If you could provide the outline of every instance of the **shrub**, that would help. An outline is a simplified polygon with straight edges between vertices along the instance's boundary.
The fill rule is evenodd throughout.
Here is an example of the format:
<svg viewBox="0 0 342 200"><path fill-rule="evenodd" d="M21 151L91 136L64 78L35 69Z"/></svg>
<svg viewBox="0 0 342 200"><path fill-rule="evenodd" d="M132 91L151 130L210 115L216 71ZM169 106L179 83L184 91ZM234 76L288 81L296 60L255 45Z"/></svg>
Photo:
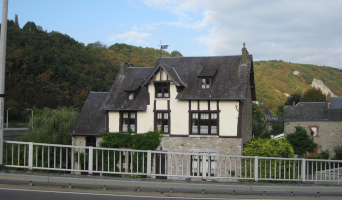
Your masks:
<svg viewBox="0 0 342 200"><path fill-rule="evenodd" d="M307 151L312 152L314 152L317 145L318 144L314 143L313 138L309 138L311 137L309 136L304 128L299 126L296 126L295 129L296 129L295 133L291 133L287 135L287 139L290 143L293 148L295 153L300 155L306 153Z"/></svg>

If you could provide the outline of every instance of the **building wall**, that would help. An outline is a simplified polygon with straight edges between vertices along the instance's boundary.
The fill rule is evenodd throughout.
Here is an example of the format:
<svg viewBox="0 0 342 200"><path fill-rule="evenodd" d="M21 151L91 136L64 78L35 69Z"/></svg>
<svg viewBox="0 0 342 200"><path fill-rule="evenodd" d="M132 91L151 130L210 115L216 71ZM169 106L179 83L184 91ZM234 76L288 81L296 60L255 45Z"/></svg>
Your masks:
<svg viewBox="0 0 342 200"><path fill-rule="evenodd" d="M340 121L296 121L292 122L285 122L284 130L285 134L293 133L294 131L295 126L300 126L305 128L308 134L309 134L310 130L309 129L310 126L317 126L318 128L318 136L314 138L314 142L318 144L321 148L319 149L322 151L329 150L331 158L335 155L334 150L335 147L340 146L342 145L342 122Z"/></svg>
<svg viewBox="0 0 342 200"><path fill-rule="evenodd" d="M249 88L247 91L247 99L243 100L242 101L242 119L241 127L242 129L242 142L249 142L252 138L252 102L251 91ZM248 85L250 85L250 82L248 82Z"/></svg>

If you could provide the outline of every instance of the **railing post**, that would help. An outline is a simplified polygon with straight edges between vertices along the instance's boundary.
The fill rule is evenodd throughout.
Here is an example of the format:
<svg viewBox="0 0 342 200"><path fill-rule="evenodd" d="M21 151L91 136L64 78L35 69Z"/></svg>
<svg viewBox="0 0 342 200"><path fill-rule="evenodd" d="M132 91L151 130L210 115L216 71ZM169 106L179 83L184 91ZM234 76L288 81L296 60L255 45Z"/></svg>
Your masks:
<svg viewBox="0 0 342 200"><path fill-rule="evenodd" d="M148 150L147 155L147 175L146 173L147 178L150 178L151 174L152 165L151 158L151 152L152 151Z"/></svg>
<svg viewBox="0 0 342 200"><path fill-rule="evenodd" d="M88 174L91 175L93 174L93 148L91 145L89 148L89 152L88 167ZM114 167L115 169L115 166Z"/></svg>
<svg viewBox="0 0 342 200"><path fill-rule="evenodd" d="M28 170L32 171L33 167L33 142L29 142L28 157Z"/></svg>
<svg viewBox="0 0 342 200"><path fill-rule="evenodd" d="M206 159L207 155L205 154L203 154L202 159L202 179L205 180L206 178L206 171L207 173L206 164Z"/></svg>
<svg viewBox="0 0 342 200"><path fill-rule="evenodd" d="M258 182L258 158L259 157L255 156L254 167L254 174L255 182Z"/></svg>
<svg viewBox="0 0 342 200"><path fill-rule="evenodd" d="M306 163L305 158L302 159L302 163L301 176L302 182L305 182L306 176L305 172L306 174Z"/></svg>

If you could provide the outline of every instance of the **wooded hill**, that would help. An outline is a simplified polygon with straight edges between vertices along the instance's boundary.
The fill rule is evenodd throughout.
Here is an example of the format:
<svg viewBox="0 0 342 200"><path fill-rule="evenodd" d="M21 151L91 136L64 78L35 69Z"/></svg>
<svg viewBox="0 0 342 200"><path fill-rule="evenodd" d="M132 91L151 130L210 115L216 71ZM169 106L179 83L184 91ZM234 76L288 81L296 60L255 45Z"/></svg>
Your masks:
<svg viewBox="0 0 342 200"><path fill-rule="evenodd" d="M160 50L152 48L145 48L122 44L115 44L109 47L97 42L86 45L75 40L69 36L55 31L49 32L42 30L42 27L36 26L34 22L27 22L23 28L20 28L16 21L8 20L6 71L5 84L6 98L4 100L18 103L22 109L35 107L40 108L46 107L55 108L59 106L76 107L82 107L89 91L109 91L119 69L121 61L129 62L137 66L153 66L160 55ZM165 57L176 56L182 56L178 51L173 51L171 54L163 50L161 55Z"/></svg>
<svg viewBox="0 0 342 200"><path fill-rule="evenodd" d="M76 107L82 107L89 91L108 91L114 80L119 69L121 61L132 63L136 66L153 66L160 55L160 50L152 48L145 48L124 44L117 44L107 47L99 42L91 43L87 45L79 42L67 35L55 31L49 32L43 30L41 26L36 26L34 22L28 22L21 29L17 21L8 20L6 71L6 87L5 110L11 101L11 105L17 104L22 109L35 107L40 109L44 107L55 108L59 106ZM282 105L286 98L285 93L291 94L297 92L301 93L310 87L313 78L319 79L337 95L342 97L342 71L334 68L288 63L280 61L258 61L254 63L257 100L263 102L275 113L277 106ZM183 56L177 51L170 52L162 51L162 57ZM295 70L300 71L298 75L292 74Z"/></svg>
<svg viewBox="0 0 342 200"><path fill-rule="evenodd" d="M276 114L277 107L284 104L287 97L285 94L292 94L297 93L301 94L311 87L311 84L314 78L321 80L336 96L342 96L342 70L340 69L322 66L303 64L298 64L287 62L271 60L272 61L255 61L254 64L256 91L257 100L264 103L269 108L273 114ZM298 72L294 74L295 70Z"/></svg>

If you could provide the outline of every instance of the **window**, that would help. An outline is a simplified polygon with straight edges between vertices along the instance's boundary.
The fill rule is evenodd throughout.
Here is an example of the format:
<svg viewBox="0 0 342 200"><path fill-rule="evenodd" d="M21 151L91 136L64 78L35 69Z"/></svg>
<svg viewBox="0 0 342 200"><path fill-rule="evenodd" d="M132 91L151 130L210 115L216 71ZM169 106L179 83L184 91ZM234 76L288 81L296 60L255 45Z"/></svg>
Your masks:
<svg viewBox="0 0 342 200"><path fill-rule="evenodd" d="M217 157L215 160L215 153L201 152L199 153L206 153L207 155L205 162L206 166L206 175L209 176L215 176L216 173L217 175ZM203 172L203 156L193 155L191 157L191 175L193 176L197 176L202 174ZM210 174L207 173L210 172Z"/></svg>
<svg viewBox="0 0 342 200"><path fill-rule="evenodd" d="M96 137L92 136L87 136L86 139L86 146L89 146L96 147Z"/></svg>
<svg viewBox="0 0 342 200"><path fill-rule="evenodd" d="M309 126L309 135L312 137L318 137L318 126Z"/></svg>
<svg viewBox="0 0 342 200"><path fill-rule="evenodd" d="M134 92L127 92L127 101L134 101Z"/></svg>
<svg viewBox="0 0 342 200"><path fill-rule="evenodd" d="M136 112L122 112L121 115L121 122L120 126L121 132L129 132L129 129L131 129L131 132L136 133Z"/></svg>
<svg viewBox="0 0 342 200"><path fill-rule="evenodd" d="M169 134L169 113L167 112L157 112L156 115L156 126L157 130L161 130L164 134Z"/></svg>
<svg viewBox="0 0 342 200"><path fill-rule="evenodd" d="M192 113L191 114L191 119L192 123L191 134L208 134L217 135L218 133L217 121L218 113L216 112L194 112Z"/></svg>
<svg viewBox="0 0 342 200"><path fill-rule="evenodd" d="M201 78L200 79L200 89L203 90L209 90L211 89L210 85L211 87L211 77L203 77Z"/></svg>
<svg viewBox="0 0 342 200"><path fill-rule="evenodd" d="M170 94L169 96L169 83L155 83L155 97L158 98L169 98Z"/></svg>

